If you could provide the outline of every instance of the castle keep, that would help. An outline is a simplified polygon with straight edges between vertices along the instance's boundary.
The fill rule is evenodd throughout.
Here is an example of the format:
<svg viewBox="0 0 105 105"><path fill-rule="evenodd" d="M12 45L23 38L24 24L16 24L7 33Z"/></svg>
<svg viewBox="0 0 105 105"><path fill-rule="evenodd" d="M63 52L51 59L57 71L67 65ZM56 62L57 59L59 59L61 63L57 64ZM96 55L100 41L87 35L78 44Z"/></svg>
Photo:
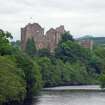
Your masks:
<svg viewBox="0 0 105 105"><path fill-rule="evenodd" d="M56 28L57 29L52 28L47 31L45 35L44 32L44 28L42 28L38 23L34 23L32 24L30 23L23 28L21 28L21 46L23 50L25 50L28 39L29 39L33 38L35 42L36 48L39 49L46 48L50 50L52 52L53 52L55 48L56 48L58 44L60 39L61 39L62 35L65 31L64 27L62 24L61 26Z"/></svg>

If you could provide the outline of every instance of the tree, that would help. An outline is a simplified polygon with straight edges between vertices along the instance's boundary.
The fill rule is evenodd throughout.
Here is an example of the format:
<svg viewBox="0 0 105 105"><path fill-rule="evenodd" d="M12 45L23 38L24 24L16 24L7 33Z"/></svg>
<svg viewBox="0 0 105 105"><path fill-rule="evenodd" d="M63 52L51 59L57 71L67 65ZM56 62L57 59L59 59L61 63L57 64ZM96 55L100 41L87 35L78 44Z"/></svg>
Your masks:
<svg viewBox="0 0 105 105"><path fill-rule="evenodd" d="M105 48L102 47L98 47L94 49L94 54L99 57L103 60L105 61Z"/></svg>
<svg viewBox="0 0 105 105"><path fill-rule="evenodd" d="M66 31L62 36L61 41L58 43L62 43L68 41L68 40L73 41L75 40L73 38L69 31Z"/></svg>
<svg viewBox="0 0 105 105"><path fill-rule="evenodd" d="M33 37L32 39L28 39L26 46L25 52L30 56L34 56L36 53L36 48L35 43Z"/></svg>
<svg viewBox="0 0 105 105"><path fill-rule="evenodd" d="M45 48L41 49L40 48L37 52L37 56L42 57L46 57L44 56L49 57L51 56L51 55L49 50Z"/></svg>
<svg viewBox="0 0 105 105"><path fill-rule="evenodd" d="M16 54L15 55L15 61L17 65L17 67L22 69L25 75L26 84L27 94L28 99L30 96L30 98L34 96L36 93L37 95L37 91L38 93L42 86L42 81L40 72L40 68L39 67L30 57L23 53L19 52Z"/></svg>
<svg viewBox="0 0 105 105"><path fill-rule="evenodd" d="M89 64L90 67L93 68L94 71L92 71L98 74L101 74L104 70L105 69L105 65L102 59L99 58L101 57L94 55L96 54L94 54L88 64Z"/></svg>
<svg viewBox="0 0 105 105"><path fill-rule="evenodd" d="M14 46L16 48L20 48L21 46L21 41L19 40L15 40L17 41L13 41L11 42L12 46Z"/></svg>
<svg viewBox="0 0 105 105"><path fill-rule="evenodd" d="M36 59L36 60L40 67L42 76L42 80L44 81L44 86L50 86L51 83L52 85L51 80L51 69L52 67L50 59L46 57L44 57L40 58Z"/></svg>
<svg viewBox="0 0 105 105"><path fill-rule="evenodd" d="M105 88L105 74L104 73L100 75L99 79L101 88Z"/></svg>
<svg viewBox="0 0 105 105"><path fill-rule="evenodd" d="M90 52L86 49L82 47L78 44L75 42L70 41L66 41L66 42L61 43L56 50L55 55L56 57L62 59L65 63L67 61L74 62L78 60L85 62L91 58L91 56Z"/></svg>
<svg viewBox="0 0 105 105"><path fill-rule="evenodd" d="M12 37L10 33L9 32L5 32L1 30L0 31L0 55L3 55L1 56L0 57L0 105L2 104L11 105L17 105L21 103L27 98L31 98L38 93L42 86L42 81L40 71L40 67L26 54L21 51L20 50L19 48L15 47L13 47L9 41ZM33 56L35 53L35 47L33 41L33 39L31 43L31 41L28 41L27 50L28 51L27 53L31 55L29 56Z"/></svg>
<svg viewBox="0 0 105 105"><path fill-rule="evenodd" d="M94 55L97 56L95 57L99 59L97 60L95 60L94 64L97 71L99 71L100 77L99 75L99 80L101 88L105 88L105 63L104 65L105 59L105 48L103 47L96 47L94 50Z"/></svg>
<svg viewBox="0 0 105 105"><path fill-rule="evenodd" d="M6 55L11 54L12 50L12 46L10 44L9 39L12 39L12 37L10 33L9 32L5 32L2 30L0 30L0 55Z"/></svg>
<svg viewBox="0 0 105 105"><path fill-rule="evenodd" d="M16 64L7 57L0 56L0 105L2 105L4 103L8 104L7 103L9 104L7 105L11 104L10 105L14 104L16 105L21 103L21 101L22 103L26 95L26 85L25 81L23 77L24 77L24 75L23 71L19 68L16 67Z"/></svg>

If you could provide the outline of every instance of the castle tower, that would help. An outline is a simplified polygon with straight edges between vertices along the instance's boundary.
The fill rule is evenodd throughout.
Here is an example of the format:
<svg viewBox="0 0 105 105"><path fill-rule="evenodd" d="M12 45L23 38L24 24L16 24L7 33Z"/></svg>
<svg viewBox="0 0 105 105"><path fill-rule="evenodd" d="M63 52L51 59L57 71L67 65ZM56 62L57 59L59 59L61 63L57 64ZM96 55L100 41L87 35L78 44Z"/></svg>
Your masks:
<svg viewBox="0 0 105 105"><path fill-rule="evenodd" d="M64 25L62 25L56 28L57 33L56 34L56 45L58 45L58 44L61 39L63 33L65 32Z"/></svg>
<svg viewBox="0 0 105 105"><path fill-rule="evenodd" d="M21 28L21 46L23 50L26 48L26 44L29 38L33 38L36 44L37 49L39 47L38 43L39 45L39 40L42 39L42 38L44 34L44 30L40 25L36 23L32 24L28 23L30 24L27 25L23 28Z"/></svg>
<svg viewBox="0 0 105 105"><path fill-rule="evenodd" d="M54 50L57 46L59 42L59 39L60 41L62 35L65 31L64 27L62 24L61 26L56 28L57 29L52 28L47 31L45 35L44 34L44 30L38 23L34 23L32 24L30 23L23 28L21 28L21 46L23 50L25 50L28 39L33 38L35 42L36 48L39 49L46 48L50 50L52 52L54 52Z"/></svg>

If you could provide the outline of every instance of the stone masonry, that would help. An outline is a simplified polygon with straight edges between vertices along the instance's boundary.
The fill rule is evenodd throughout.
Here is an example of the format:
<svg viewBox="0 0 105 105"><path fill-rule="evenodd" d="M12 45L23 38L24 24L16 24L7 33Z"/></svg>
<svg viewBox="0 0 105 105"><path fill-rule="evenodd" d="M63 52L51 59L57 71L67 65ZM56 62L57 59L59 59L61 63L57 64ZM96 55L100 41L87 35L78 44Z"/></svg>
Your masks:
<svg viewBox="0 0 105 105"><path fill-rule="evenodd" d="M30 23L23 28L21 28L21 46L23 50L25 50L27 42L29 38L33 38L35 42L36 48L39 49L46 48L50 50L50 52L54 52L54 50L57 46L62 36L62 35L65 31L64 26L62 25L56 28L57 29L52 28L47 31L45 35L44 32L44 28L42 28L38 23L34 23L32 24Z"/></svg>
<svg viewBox="0 0 105 105"><path fill-rule="evenodd" d="M79 41L79 43L82 47L87 48L91 50L93 49L94 42L92 41L94 40L87 39L85 40L83 40Z"/></svg>

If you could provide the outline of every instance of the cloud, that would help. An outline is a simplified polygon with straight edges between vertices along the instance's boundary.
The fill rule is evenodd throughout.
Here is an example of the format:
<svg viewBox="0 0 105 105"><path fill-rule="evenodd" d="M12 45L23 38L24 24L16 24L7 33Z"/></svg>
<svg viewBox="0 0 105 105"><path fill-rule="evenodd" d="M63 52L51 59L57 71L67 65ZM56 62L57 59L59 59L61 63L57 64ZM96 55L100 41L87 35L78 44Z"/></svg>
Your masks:
<svg viewBox="0 0 105 105"><path fill-rule="evenodd" d="M51 27L55 27L61 24L64 24L67 30L70 30L72 34L76 37L87 34L93 34L97 36L105 36L105 29L104 31L105 23L105 12L104 14L105 8L105 0L0 0L1 5L0 8L0 28L10 31L14 36L14 39L20 39L20 28L25 26L28 22L37 22L43 26L46 30L50 28ZM29 18L32 17L32 19Z"/></svg>

